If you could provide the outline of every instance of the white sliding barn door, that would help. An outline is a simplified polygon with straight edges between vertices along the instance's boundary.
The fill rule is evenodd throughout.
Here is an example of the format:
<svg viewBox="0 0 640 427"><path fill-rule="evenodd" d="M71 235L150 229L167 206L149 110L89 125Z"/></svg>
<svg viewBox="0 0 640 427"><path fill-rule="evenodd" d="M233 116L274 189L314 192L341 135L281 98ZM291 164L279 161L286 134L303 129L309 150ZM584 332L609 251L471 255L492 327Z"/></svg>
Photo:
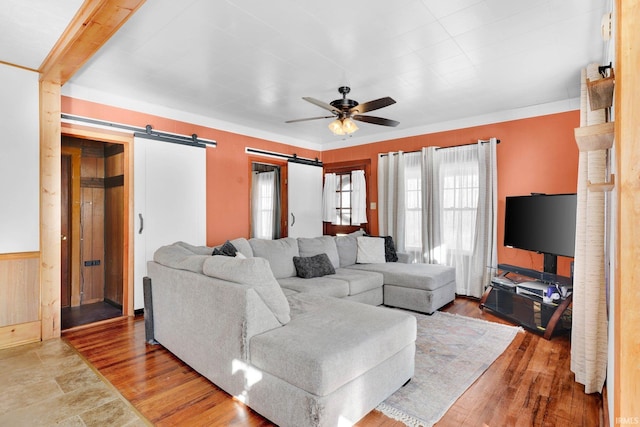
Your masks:
<svg viewBox="0 0 640 427"><path fill-rule="evenodd" d="M134 211L135 215L134 264L134 309L144 308L143 279L147 273L147 261L152 260L154 252L160 247L180 240L195 245L204 245L206 241L206 149L197 147L136 137L134 141Z"/></svg>
<svg viewBox="0 0 640 427"><path fill-rule="evenodd" d="M288 208L289 212L288 221L288 237L312 237L321 236L323 232L322 213L322 174L323 170L321 166L314 166L290 161L288 164Z"/></svg>

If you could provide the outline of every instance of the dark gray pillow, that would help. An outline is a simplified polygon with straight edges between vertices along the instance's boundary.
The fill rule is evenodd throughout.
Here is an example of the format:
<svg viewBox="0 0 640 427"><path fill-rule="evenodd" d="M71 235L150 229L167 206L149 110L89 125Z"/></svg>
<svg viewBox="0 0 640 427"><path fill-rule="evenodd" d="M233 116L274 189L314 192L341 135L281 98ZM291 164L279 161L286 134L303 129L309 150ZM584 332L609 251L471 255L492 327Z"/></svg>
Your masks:
<svg viewBox="0 0 640 427"><path fill-rule="evenodd" d="M392 236L379 236L385 239L385 261L388 262L397 262L398 258L394 242Z"/></svg>
<svg viewBox="0 0 640 427"><path fill-rule="evenodd" d="M335 274L335 269L328 256L325 252L320 254L308 257L302 257L294 256L293 261L297 272L297 276L303 278L308 278L319 277L331 274Z"/></svg>
<svg viewBox="0 0 640 427"><path fill-rule="evenodd" d="M214 248L212 255L221 255L225 256L234 257L236 256L237 250L233 244L228 240L219 248Z"/></svg>

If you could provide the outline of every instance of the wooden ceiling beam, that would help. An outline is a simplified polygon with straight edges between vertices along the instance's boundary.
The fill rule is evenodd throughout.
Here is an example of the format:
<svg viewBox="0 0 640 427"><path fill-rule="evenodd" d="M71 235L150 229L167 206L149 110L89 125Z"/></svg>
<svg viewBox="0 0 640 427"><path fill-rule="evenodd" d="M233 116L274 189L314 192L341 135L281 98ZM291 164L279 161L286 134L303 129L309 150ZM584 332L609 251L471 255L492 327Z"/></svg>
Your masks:
<svg viewBox="0 0 640 427"><path fill-rule="evenodd" d="M66 29L39 68L41 81L47 81L64 85L110 38L139 8L146 0L85 0L80 8Z"/></svg>

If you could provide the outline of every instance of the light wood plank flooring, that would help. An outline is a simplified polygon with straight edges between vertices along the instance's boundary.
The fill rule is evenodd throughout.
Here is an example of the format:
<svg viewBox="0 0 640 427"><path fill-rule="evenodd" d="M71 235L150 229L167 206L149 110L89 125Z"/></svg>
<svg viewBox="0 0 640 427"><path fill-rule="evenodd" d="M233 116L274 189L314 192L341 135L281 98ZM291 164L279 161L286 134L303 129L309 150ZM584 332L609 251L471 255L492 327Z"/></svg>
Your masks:
<svg viewBox="0 0 640 427"><path fill-rule="evenodd" d="M90 361L141 413L157 426L194 425L221 426L272 426L270 422L237 401L195 372L159 345L153 346L145 344L144 321L139 318L119 320L65 333L63 337ZM473 385L464 393L439 422L436 426L602 426L602 396L598 394L585 395L582 386L574 382L570 367L570 342L567 336L555 337L549 341L533 333L519 334L507 349ZM503 323L507 322L487 312L480 311L477 300L457 298L454 304L445 307L443 311ZM363 427L401 427L402 424L387 417L376 411L372 411L356 425Z"/></svg>

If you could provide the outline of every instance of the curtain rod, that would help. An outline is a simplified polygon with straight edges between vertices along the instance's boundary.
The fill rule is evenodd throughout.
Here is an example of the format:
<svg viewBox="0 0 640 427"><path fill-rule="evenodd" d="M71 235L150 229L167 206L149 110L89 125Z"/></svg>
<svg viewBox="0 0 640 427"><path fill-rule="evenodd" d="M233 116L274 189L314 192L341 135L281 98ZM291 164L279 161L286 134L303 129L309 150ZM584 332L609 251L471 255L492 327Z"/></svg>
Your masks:
<svg viewBox="0 0 640 427"><path fill-rule="evenodd" d="M451 148L461 147L474 145L477 143L471 143L467 144L461 144L452 146L442 147L436 147L436 150ZM420 149L421 150L404 151L405 154L410 153L420 152L422 150ZM379 154L379 158L380 157L388 156L388 153L383 153ZM490 142L490 140L481 140L480 143L486 143ZM500 139L496 139L496 144L500 143Z"/></svg>
<svg viewBox="0 0 640 427"><path fill-rule="evenodd" d="M134 136L166 142L192 146L196 147L217 146L216 140L208 140L200 138L194 133L190 136L181 135L153 130L152 125L147 125L143 128L100 120L66 114L62 113L60 118L67 121L85 123L133 132Z"/></svg>
<svg viewBox="0 0 640 427"><path fill-rule="evenodd" d="M245 153L250 154L254 154L269 157L281 158L291 162L311 165L318 166L323 166L322 162L317 159L319 158L311 159L298 157L297 154L289 155L281 153L245 147Z"/></svg>

